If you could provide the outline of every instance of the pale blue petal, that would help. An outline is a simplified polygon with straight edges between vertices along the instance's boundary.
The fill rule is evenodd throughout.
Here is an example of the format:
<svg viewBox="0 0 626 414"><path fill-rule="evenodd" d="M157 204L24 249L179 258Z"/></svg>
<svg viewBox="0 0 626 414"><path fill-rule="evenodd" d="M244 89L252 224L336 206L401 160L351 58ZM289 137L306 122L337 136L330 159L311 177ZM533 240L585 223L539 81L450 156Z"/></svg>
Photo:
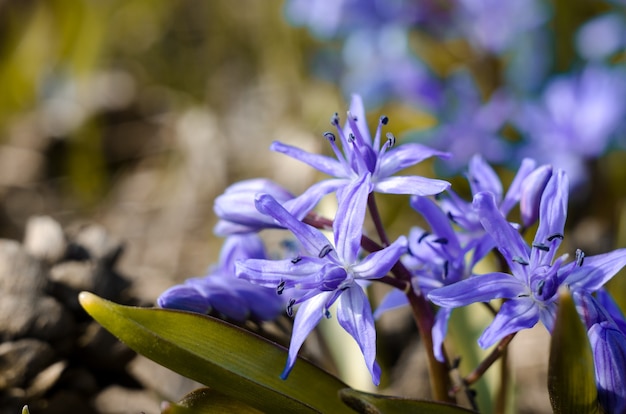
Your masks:
<svg viewBox="0 0 626 414"><path fill-rule="evenodd" d="M534 243L550 246L550 251L546 252L540 249L533 249L532 263L538 263L547 264L551 263L562 240L567 214L569 187L567 176L563 170L557 170L549 180L543 193L541 199L539 218L539 225L535 236Z"/></svg>
<svg viewBox="0 0 626 414"><path fill-rule="evenodd" d="M349 174L341 163L336 159L323 155L310 153L301 149L275 140L270 147L271 150L282 153L307 164L316 169L333 177L347 177Z"/></svg>
<svg viewBox="0 0 626 414"><path fill-rule="evenodd" d="M443 347L443 343L446 335L448 327L448 322L453 308L440 308L435 316L435 322L433 326L432 331L433 349L435 358L440 362L445 362L445 355Z"/></svg>
<svg viewBox="0 0 626 414"><path fill-rule="evenodd" d="M533 159L525 158L522 162L503 200L500 204L500 211L506 216L517 202L518 203L522 197L522 189L526 187L525 178L535 169L536 163Z"/></svg>
<svg viewBox="0 0 626 414"><path fill-rule="evenodd" d="M248 280L258 285L275 288L284 280L298 280L305 277L317 275L321 271L324 262L315 258L310 258L304 257L296 263L292 260L288 259L284 260L273 260L251 259L236 262L236 276L242 279Z"/></svg>
<svg viewBox="0 0 626 414"><path fill-rule="evenodd" d="M382 193L395 194L402 194L424 196L439 194L449 188L451 184L446 181L418 176L391 176L393 177L382 178L374 183L374 191Z"/></svg>
<svg viewBox="0 0 626 414"><path fill-rule="evenodd" d="M355 122L358 129L361 133L362 137L365 141L371 148L372 144L372 140L369 131L367 123L366 113L365 108L361 96L357 94L353 94L351 100L349 111L352 116L356 118Z"/></svg>
<svg viewBox="0 0 626 414"><path fill-rule="evenodd" d="M434 303L443 307L456 307L465 306L477 302L487 302L493 299L504 298L516 298L522 295L527 295L530 293L528 288L523 282L508 274L504 273L490 273L488 274L474 276L456 283L432 291L426 296Z"/></svg>
<svg viewBox="0 0 626 414"><path fill-rule="evenodd" d="M335 245L339 259L345 265L352 265L356 260L360 247L364 220L367 208L367 201L369 193L369 186L370 174L366 174L358 180L350 184L341 195L341 197L338 201L338 208L333 225L333 229L335 241Z"/></svg>
<svg viewBox="0 0 626 414"><path fill-rule="evenodd" d="M377 176L382 178L391 176L396 173L404 169L415 165L431 157L436 156L442 158L449 158L450 154L416 143L407 143L392 148L380 156L379 161L380 166L376 172Z"/></svg>
<svg viewBox="0 0 626 414"><path fill-rule="evenodd" d="M352 267L352 270L358 279L376 279L385 276L397 262L401 256L407 252L407 240L405 236L400 236L397 240L387 247L381 250L371 253L357 264Z"/></svg>
<svg viewBox="0 0 626 414"><path fill-rule="evenodd" d="M605 412L618 413L626 412L626 369L626 337L615 325L607 321L595 324L588 330L588 334L594 358L595 372L598 389L598 399L604 408Z"/></svg>
<svg viewBox="0 0 626 414"><path fill-rule="evenodd" d="M301 304L297 311L294 323L289 349L287 363L281 375L281 379L286 379L290 372L297 358L298 352L306 338L319 322L325 313L326 309L326 303L333 293L329 292L316 295L307 301Z"/></svg>
<svg viewBox="0 0 626 414"><path fill-rule="evenodd" d="M162 308L182 310L204 314L209 313L211 308L209 300L196 289L192 286L182 285L177 285L168 289L159 296L157 300L157 305Z"/></svg>
<svg viewBox="0 0 626 414"><path fill-rule="evenodd" d="M313 227L303 223L292 215L270 195L262 194L256 197L256 206L259 211L272 217L280 224L290 230L300 242L305 250L313 256L319 254L329 243L328 239L318 230ZM335 256L334 252L330 252L331 256Z"/></svg>
<svg viewBox="0 0 626 414"><path fill-rule="evenodd" d="M449 218L439 207L434 201L427 197L413 196L410 200L410 205L424 217L428 223L433 234L440 238L443 238L447 240L447 250L453 255L461 254L461 248L456 234Z"/></svg>
<svg viewBox="0 0 626 414"><path fill-rule="evenodd" d="M581 289L590 292L594 292L599 289L626 265L626 249L624 248L607 253L593 256L585 257L582 267L576 267L574 261L564 269L565 272L575 266L575 268L563 282L568 285L574 290Z"/></svg>
<svg viewBox="0 0 626 414"><path fill-rule="evenodd" d="M256 234L247 234L245 235L234 235L225 239L220 252L219 261L219 268L234 275L235 264L236 260L253 258L256 259L266 259L265 247L261 238Z"/></svg>
<svg viewBox="0 0 626 414"><path fill-rule="evenodd" d="M485 161L483 157L477 154L473 156L469 163L468 172L468 182L469 182L472 194L477 194L481 192L489 192L493 194L498 203L502 200L503 192L502 184L498 176L491 166Z"/></svg>
<svg viewBox="0 0 626 414"><path fill-rule="evenodd" d="M520 212L523 224L528 227L529 226L536 222L539 217L541 197L549 180L552 175L552 165L545 165L538 168L526 177L522 186L520 200Z"/></svg>
<svg viewBox="0 0 626 414"><path fill-rule="evenodd" d="M339 323L357 342L362 352L367 366L372 376L372 380L375 385L378 385L380 381L381 370L375 359L376 355L376 332L369 302L367 297L361 288L357 284L347 289L339 298L337 310L337 318Z"/></svg>
<svg viewBox="0 0 626 414"><path fill-rule="evenodd" d="M392 289L383 299L377 308L373 315L376 320L380 318L381 315L388 311L403 307L409 304L406 294L402 291L398 289Z"/></svg>
<svg viewBox="0 0 626 414"><path fill-rule="evenodd" d="M325 195L329 194L346 185L350 182L348 179L328 179L316 183L308 188L307 190L297 197L282 203L285 209L291 214L298 219L301 220L311 211Z"/></svg>
<svg viewBox="0 0 626 414"><path fill-rule="evenodd" d="M539 320L539 311L532 298L521 298L523 299L511 300L503 303L501 307L493 321L480 337L478 343L484 350L499 341L509 334L533 327Z"/></svg>
<svg viewBox="0 0 626 414"><path fill-rule="evenodd" d="M496 245L507 261L513 274L520 279L526 279L526 267L518 262L521 261L528 263L530 262L530 249L518 232L503 216L495 202L494 196L490 193L479 193L474 196L473 205L480 217L480 221L486 231L494 240Z"/></svg>

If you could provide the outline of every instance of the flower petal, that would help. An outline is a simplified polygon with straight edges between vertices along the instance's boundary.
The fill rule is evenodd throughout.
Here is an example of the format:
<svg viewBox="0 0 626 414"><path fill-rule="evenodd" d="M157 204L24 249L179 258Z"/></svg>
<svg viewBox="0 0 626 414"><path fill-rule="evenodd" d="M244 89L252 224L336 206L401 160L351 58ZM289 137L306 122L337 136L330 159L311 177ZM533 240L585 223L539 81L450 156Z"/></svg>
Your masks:
<svg viewBox="0 0 626 414"><path fill-rule="evenodd" d="M270 147L271 150L282 153L307 164L316 169L333 177L337 177L344 178L349 176L343 165L336 159L323 155L310 153L299 148L278 141L274 141Z"/></svg>
<svg viewBox="0 0 626 414"><path fill-rule="evenodd" d="M518 278L522 279L521 275L526 275L525 265L519 263L519 261L529 262L529 248L522 237L504 217L496 205L494 197L491 193L479 193L474 196L473 204L480 218L480 221L486 231L494 240L496 245L507 261L513 274Z"/></svg>
<svg viewBox="0 0 626 414"><path fill-rule="evenodd" d="M557 170L549 180L542 195L541 200L539 216L539 224L534 241L535 244L544 244L550 246L550 251L546 252L539 249L533 249L533 263L551 263L563 237L563 235L567 213L569 186L567 176L563 170Z"/></svg>
<svg viewBox="0 0 626 414"><path fill-rule="evenodd" d="M517 202L519 202L522 197L522 190L526 185L524 181L529 174L535 169L536 163L533 159L525 158L522 162L503 200L500 204L500 211L506 216Z"/></svg>
<svg viewBox="0 0 626 414"><path fill-rule="evenodd" d="M484 350L509 334L525 329L533 327L539 320L539 311L533 300L529 298L516 299L504 302L493 321L483 333L477 342Z"/></svg>
<svg viewBox="0 0 626 414"><path fill-rule="evenodd" d="M283 226L290 230L300 242L305 250L312 255L318 255L329 243L328 239L319 231L311 226L303 223L292 215L270 195L266 194L261 194L257 196L255 203L258 210L262 213L271 216Z"/></svg>
<svg viewBox="0 0 626 414"><path fill-rule="evenodd" d="M381 315L388 311L399 308L405 306L409 304L406 294L402 291L398 289L393 289L384 297L379 305L375 311L373 315L374 319L379 319Z"/></svg>
<svg viewBox="0 0 626 414"><path fill-rule="evenodd" d="M338 204L338 208L333 225L333 229L337 254L344 265L350 265L355 262L360 248L364 220L367 207L367 201L370 190L369 187L370 174L369 173L350 184L341 194Z"/></svg>
<svg viewBox="0 0 626 414"><path fill-rule="evenodd" d="M378 385L380 381L381 370L375 359L376 355L376 332L369 302L361 287L355 284L342 293L339 299L337 310L337 318L339 323L355 340L359 346L364 357L367 366L372 376L372 380L375 385Z"/></svg>
<svg viewBox="0 0 626 414"><path fill-rule="evenodd" d="M305 277L313 275L318 275L323 266L323 262L314 258L304 257L296 263L292 260L288 259L284 260L273 260L253 259L243 260L236 262L236 276L262 286L276 288L283 280L300 280Z"/></svg>
<svg viewBox="0 0 626 414"><path fill-rule="evenodd" d="M504 298L516 298L521 295L525 295L529 294L527 286L522 282L509 274L503 273L490 273L488 274L474 276L456 283L432 291L426 296L434 303L440 306L449 308L464 306L477 302L486 302L493 299Z"/></svg>
<svg viewBox="0 0 626 414"><path fill-rule="evenodd" d="M298 352L306 338L319 322L325 313L326 303L332 294L332 292L328 292L317 295L301 304L297 311L293 328L286 365L281 375L281 379L286 379L292 369L297 357Z"/></svg>
<svg viewBox="0 0 626 414"><path fill-rule="evenodd" d="M568 284L573 290L581 289L590 292L594 292L599 289L626 265L626 248L622 248L608 253L586 257L584 259L583 266L575 268L565 279L562 283ZM565 273L570 269L576 265L573 261L564 269Z"/></svg>
<svg viewBox="0 0 626 414"><path fill-rule="evenodd" d="M454 255L461 254L461 247L459 243L457 235L448 216L439 208L437 204L427 197L413 196L410 200L410 205L424 217L428 223L432 231L437 237L447 239L447 248L450 253Z"/></svg>
<svg viewBox="0 0 626 414"><path fill-rule="evenodd" d="M407 240L405 236L400 236L398 239L384 249L371 253L357 264L351 267L357 278L362 279L376 279L385 276L397 262L401 256L407 252Z"/></svg>
<svg viewBox="0 0 626 414"><path fill-rule="evenodd" d="M491 166L486 162L482 156L477 154L471 158L468 169L468 182L469 182L472 194L477 194L481 192L489 192L493 194L498 203L502 200L503 192L502 184L498 176Z"/></svg>
<svg viewBox="0 0 626 414"><path fill-rule="evenodd" d="M440 362L445 362L445 356L443 346L443 342L447 333L448 323L452 310L452 308L440 308L435 316L435 322L433 326L432 331L433 349L435 358Z"/></svg>
<svg viewBox="0 0 626 414"><path fill-rule="evenodd" d="M404 169L415 165L431 157L436 156L442 158L449 158L450 154L416 143L406 143L392 148L380 156L379 162L380 166L376 174L380 177L388 177Z"/></svg>
<svg viewBox="0 0 626 414"><path fill-rule="evenodd" d="M403 194L425 196L438 194L450 187L450 183L446 181L418 176L393 176L380 179L374 183L374 191L391 194Z"/></svg>

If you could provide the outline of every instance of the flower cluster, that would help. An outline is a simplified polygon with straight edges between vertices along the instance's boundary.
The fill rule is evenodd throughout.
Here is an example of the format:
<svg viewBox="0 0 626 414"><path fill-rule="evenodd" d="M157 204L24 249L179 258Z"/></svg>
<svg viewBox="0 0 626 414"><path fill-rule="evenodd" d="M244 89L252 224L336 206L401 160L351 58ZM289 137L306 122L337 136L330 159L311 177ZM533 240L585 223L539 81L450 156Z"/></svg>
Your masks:
<svg viewBox="0 0 626 414"><path fill-rule="evenodd" d="M369 132L361 98L354 95L344 126L336 113L330 120L336 131L324 133L333 156L312 154L282 142L273 142L271 149L299 160L330 176L296 196L270 180L256 179L235 184L215 201L215 210L220 219L215 232L227 237L219 264L205 277L192 279L163 293L158 302L161 307L217 314L232 320L270 320L284 314L294 318L290 347L282 378L287 379L305 340L323 318L330 318L334 308L339 325L358 343L375 385L380 383L381 369L376 361L376 317L389 309L410 305L425 343L431 344L432 366L451 367L444 345L449 317L453 309L478 302L486 303L496 315L477 341L482 348L489 347L541 322L552 333L559 305L559 288L571 291L592 346L600 401L608 411L620 412L626 409L625 375L626 347L626 321L603 286L626 264L626 248L589 257L578 249L572 261L557 252L564 239L570 187L566 172L549 164L539 165L531 159L523 160L506 193L496 171L479 155L472 156L467 174L472 200L467 201L445 181L414 175L397 175L401 171L432 157L447 158L450 154L415 143L398 144L392 134L382 132L389 119L381 116L373 136ZM406 195L411 206L429 227L414 226L391 242L376 206L375 193ZM297 241L287 254L267 256L258 233L267 228L286 229ZM373 283L383 283L395 288L373 313L367 289ZM321 198L334 193L339 207L331 220L313 212ZM489 254L499 256L501 267L480 275L475 266ZM377 233L375 237L363 230L368 211ZM536 225L536 233L530 246L525 240L524 234ZM508 217L519 217L519 224ZM328 238L323 231L333 232Z"/></svg>

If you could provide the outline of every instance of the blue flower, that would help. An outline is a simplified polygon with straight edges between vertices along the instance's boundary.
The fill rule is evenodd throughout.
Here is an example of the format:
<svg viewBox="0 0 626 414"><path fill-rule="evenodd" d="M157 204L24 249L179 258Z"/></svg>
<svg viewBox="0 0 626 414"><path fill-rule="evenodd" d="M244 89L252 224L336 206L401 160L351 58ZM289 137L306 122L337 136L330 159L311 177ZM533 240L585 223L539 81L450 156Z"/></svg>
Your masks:
<svg viewBox="0 0 626 414"><path fill-rule="evenodd" d="M337 314L338 323L357 341L376 385L380 379L380 369L375 360L375 328L369 302L360 283L385 276L406 251L406 238L402 237L384 249L370 254L363 259L359 258L360 244L368 194L369 173L346 188L343 197L339 199L339 206L333 225L334 245L320 231L298 220L270 195L258 195L256 203L259 211L270 216L294 234L302 246L302 254L294 258L276 261L253 259L237 262L237 277L266 287L273 288L280 293L288 289L292 295L287 308L288 314L292 314L295 305L300 305L295 318L287 363L281 378L287 377L295 362L298 351L306 338L323 316L330 317L329 308L334 302L338 301Z"/></svg>
<svg viewBox="0 0 626 414"><path fill-rule="evenodd" d="M309 153L298 148L275 141L270 148L299 160L335 178L327 180L324 189L319 190L330 192L333 188L338 190L368 175L368 182L371 186L370 191L394 194L429 195L438 194L449 187L449 182L417 176L393 176L398 172L433 156L446 157L450 155L418 144L411 143L395 146L395 137L387 133L387 139L381 146L381 137L382 127L388 123L388 117L381 116L373 141L368 130L362 100L358 95L354 95L351 104L346 126L342 129L339 125L339 119L336 114L332 119L332 123L337 129L343 152L337 146L335 135L329 132L325 134L331 145L336 158Z"/></svg>
<svg viewBox="0 0 626 414"><path fill-rule="evenodd" d="M557 170L548 182L541 198L539 225L532 245L528 246L516 229L507 221L498 208L494 196L490 193L479 193L474 198L474 206L486 231L493 239L498 249L508 264L511 274L497 272L476 276L431 292L427 297L436 304L445 307L456 307L503 298L508 300L503 303L494 320L479 338L479 345L484 348L488 347L509 334L534 326L540 319L550 332L553 328L557 305L557 288L563 284L576 292L595 292L626 264L626 255L624 249L601 255L586 257L578 250L575 261L565 264L566 255L555 259L556 252L563 238L568 196L568 180L563 170Z"/></svg>
<svg viewBox="0 0 626 414"><path fill-rule="evenodd" d="M312 186L302 194L298 198L278 184L268 179L259 178L241 181L228 187L223 194L216 198L214 204L214 211L220 219L214 229L214 233L219 236L224 236L257 232L263 229L281 227L274 219L261 213L256 209L254 200L256 195L261 193L270 194L292 214L300 220L315 207L321 197L329 191L333 191L337 187L325 188L334 183L321 182Z"/></svg>
<svg viewBox="0 0 626 414"><path fill-rule="evenodd" d="M597 300L587 293L575 293L573 297L588 329L588 333L594 360L596 382L598 389L598 398L606 413L621 413L626 412L626 358L626 336L624 316L605 291L600 291ZM607 309L603 304L609 305Z"/></svg>
<svg viewBox="0 0 626 414"><path fill-rule="evenodd" d="M284 298L276 294L275 290L254 285L247 281L235 277L235 262L240 259L249 258L256 258L260 259L266 257L263 244L259 237L253 233L249 235L233 236L226 239L222 248L219 263L211 268L208 275L189 279L182 284L174 286L162 293L157 300L158 307L182 310L205 314L213 313L219 316L239 322L250 320L257 322L275 319L283 312L285 303Z"/></svg>

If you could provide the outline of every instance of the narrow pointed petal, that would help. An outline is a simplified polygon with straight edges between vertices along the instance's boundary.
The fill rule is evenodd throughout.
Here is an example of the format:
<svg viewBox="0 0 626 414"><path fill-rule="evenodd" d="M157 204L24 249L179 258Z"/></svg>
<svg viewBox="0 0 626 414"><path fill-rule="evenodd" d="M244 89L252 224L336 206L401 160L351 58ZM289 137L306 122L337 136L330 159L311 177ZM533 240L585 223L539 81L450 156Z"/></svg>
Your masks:
<svg viewBox="0 0 626 414"><path fill-rule="evenodd" d="M381 370L375 359L376 355L376 334L373 317L368 299L363 291L357 284L343 292L339 299L337 310L337 318L339 323L355 340L358 344L365 359L366 364L372 376L372 380L375 385L378 385L380 381Z"/></svg>
<svg viewBox="0 0 626 414"><path fill-rule="evenodd" d="M461 254L461 247L459 243L458 238L449 218L439 207L434 201L427 197L413 196L410 200L410 205L424 217L428 223L433 233L441 238L445 238L448 242L447 247L452 254Z"/></svg>
<svg viewBox="0 0 626 414"><path fill-rule="evenodd" d="M429 300L438 305L444 307L456 307L465 306L477 302L487 302L493 299L504 298L516 298L521 295L525 295L529 294L529 290L525 284L509 274L501 273L491 273L482 275L475 276L447 286L431 291L428 295Z"/></svg>
<svg viewBox="0 0 626 414"><path fill-rule="evenodd" d="M313 275L317 275L324 265L320 261L310 258L305 257L296 263L289 259L283 260L274 260L250 259L237 262L235 268L237 277L265 287L276 288L283 280L296 280Z"/></svg>
<svg viewBox="0 0 626 414"><path fill-rule="evenodd" d="M552 174L552 166L548 165L544 165L531 173L524 179L520 199L520 211L523 225L528 227L538 220L540 211L540 201L546 186Z"/></svg>
<svg viewBox="0 0 626 414"><path fill-rule="evenodd" d="M403 254L407 253L407 240L405 236L401 236L388 247L370 254L357 264L352 267L352 269L359 279L376 279L385 276L397 262Z"/></svg>
<svg viewBox="0 0 626 414"><path fill-rule="evenodd" d="M621 413L626 412L626 372L623 367L626 367L626 335L617 329L615 325L607 322L593 325L588 331L589 337L594 358L596 380L598 387L598 398L606 412Z"/></svg>
<svg viewBox="0 0 626 414"><path fill-rule="evenodd" d="M433 326L432 331L433 349L435 357L439 362L445 362L445 356L443 347L443 343L447 333L448 323L452 310L452 308L440 308L435 316L435 322Z"/></svg>
<svg viewBox="0 0 626 414"><path fill-rule="evenodd" d="M403 194L425 196L438 194L444 191L450 187L450 183L446 181L418 176L391 176L375 182L375 191L382 193L395 194Z"/></svg>
<svg viewBox="0 0 626 414"><path fill-rule="evenodd" d="M567 284L573 289L581 289L590 292L594 292L606 283L626 265L626 247L607 253L584 258L583 266L575 268L564 281L563 283ZM566 269L571 269L576 263L570 263Z"/></svg>
<svg viewBox="0 0 626 414"><path fill-rule="evenodd" d="M346 177L347 173L345 169L341 163L335 159L324 155L310 153L301 149L275 140L270 147L271 150L282 153L307 164L320 171L334 177Z"/></svg>
<svg viewBox="0 0 626 414"><path fill-rule="evenodd" d="M385 312L405 306L409 304L406 294L402 291L397 289L393 289L385 296L375 311L373 315L374 319L379 319Z"/></svg>
<svg viewBox="0 0 626 414"><path fill-rule="evenodd" d="M389 150L381 156L379 161L380 165L378 175L382 177L388 177L404 169L415 165L425 160L434 156L446 159L452 155L417 143L405 143Z"/></svg>
<svg viewBox="0 0 626 414"><path fill-rule="evenodd" d="M509 187L504 199L500 205L500 209L505 216L509 213L513 206L519 202L522 197L522 190L526 185L524 182L527 176L535 169L536 163L534 160L528 158L524 158L514 178Z"/></svg>
<svg viewBox="0 0 626 414"><path fill-rule="evenodd" d="M210 311L211 308L209 300L192 286L181 285L177 285L170 288L161 294L157 300L157 305L162 308L183 310L197 313L206 314Z"/></svg>
<svg viewBox="0 0 626 414"><path fill-rule="evenodd" d="M541 198L539 223L534 242L548 244L550 238L560 234L560 236L553 240L557 242L551 250L549 258L553 258L563 234L567 215L567 211L569 188L568 179L563 170L557 170L548 182Z"/></svg>
<svg viewBox="0 0 626 414"><path fill-rule="evenodd" d="M530 262L529 253L529 248L521 236L503 216L497 206L493 195L489 193L480 193L475 195L473 204L480 218L480 221L486 231L494 240L496 245L507 261L514 275L525 275L526 271L523 265L519 263L519 259L526 262Z"/></svg>
<svg viewBox="0 0 626 414"><path fill-rule="evenodd" d="M372 141L368 128L366 114L364 105L361 96L357 94L353 94L351 100L349 111L352 116L356 118L356 121L354 121L366 143L371 147Z"/></svg>
<svg viewBox="0 0 626 414"><path fill-rule="evenodd" d="M281 375L282 380L287 378L297 358L298 352L306 338L317 325L322 318L327 301L332 294L332 292L316 295L299 306L294 322L293 330L289 348L287 363Z"/></svg>
<svg viewBox="0 0 626 414"><path fill-rule="evenodd" d="M367 207L367 201L369 193L369 186L370 174L366 174L357 181L352 182L341 195L337 211L333 225L333 229L335 240L335 246L337 250L337 255L344 264L349 265L355 263L360 247L364 220Z"/></svg>
<svg viewBox="0 0 626 414"><path fill-rule="evenodd" d="M480 337L478 341L479 345L484 349L489 347L497 342L509 334L533 327L539 320L539 312L532 299L528 298L523 299L507 301L501 307L493 321Z"/></svg>
<svg viewBox="0 0 626 414"><path fill-rule="evenodd" d="M230 271L233 275L236 260L241 259L246 259L251 258L262 259L266 258L265 248L262 239L256 234L250 234L248 235L237 235L226 238L222 247L219 258L220 267L226 271Z"/></svg>
<svg viewBox="0 0 626 414"><path fill-rule="evenodd" d="M313 255L317 254L329 244L328 239L319 231L311 226L303 223L297 219L292 215L270 195L262 194L256 198L256 206L259 211L272 217L279 223L291 231L300 242L305 250Z"/></svg>
<svg viewBox="0 0 626 414"><path fill-rule="evenodd" d="M346 179L328 179L315 183L299 196L282 203L285 209L290 212L293 216L300 220L304 218L319 202L323 197L335 191L341 187L347 185L349 181Z"/></svg>
<svg viewBox="0 0 626 414"><path fill-rule="evenodd" d="M471 189L472 194L477 194L481 192L488 192L492 193L498 202L502 200L503 192L502 184L498 176L491 166L487 163L483 157L479 155L474 155L470 161L468 169L468 179Z"/></svg>

